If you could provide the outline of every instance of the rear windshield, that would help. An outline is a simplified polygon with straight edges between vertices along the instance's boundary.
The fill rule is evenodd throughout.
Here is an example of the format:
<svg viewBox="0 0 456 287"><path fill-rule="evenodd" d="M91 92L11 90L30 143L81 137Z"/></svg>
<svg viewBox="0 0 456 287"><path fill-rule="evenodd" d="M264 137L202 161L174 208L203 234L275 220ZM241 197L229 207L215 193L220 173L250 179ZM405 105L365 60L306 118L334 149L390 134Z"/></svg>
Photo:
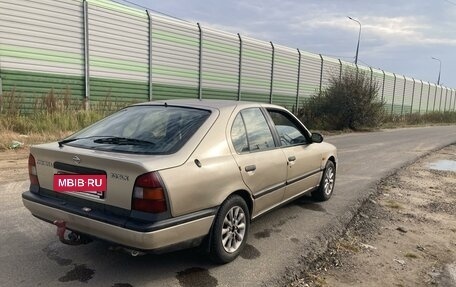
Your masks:
<svg viewBox="0 0 456 287"><path fill-rule="evenodd" d="M106 118L71 136L69 139L76 139L66 144L72 146L107 151L146 154L170 154L178 151L199 128L210 115L210 111L192 108L188 108L168 106L133 106L121 110Z"/></svg>

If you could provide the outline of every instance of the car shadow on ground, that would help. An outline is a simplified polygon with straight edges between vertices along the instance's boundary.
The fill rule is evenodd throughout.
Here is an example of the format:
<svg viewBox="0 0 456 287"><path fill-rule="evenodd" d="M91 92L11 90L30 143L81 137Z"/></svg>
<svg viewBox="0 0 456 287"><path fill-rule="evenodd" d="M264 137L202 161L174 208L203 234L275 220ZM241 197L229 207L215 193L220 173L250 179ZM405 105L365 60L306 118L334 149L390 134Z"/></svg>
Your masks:
<svg viewBox="0 0 456 287"><path fill-rule="evenodd" d="M86 245L76 246L69 246L62 244L55 238L50 238L48 246L42 250L50 261L48 268L55 269L55 263L66 268L66 273L59 275L58 282L77 282L88 283L95 278L109 278L113 280L110 286L124 287L140 285L146 282L164 282L174 276L181 286L217 286L217 280L209 271L220 266L211 262L204 245L198 247L159 254L146 254L138 256L133 256L121 248L115 247L110 243L102 241L94 241ZM299 208L320 212L326 212L326 210L319 202L315 202L310 196L304 196L257 219L253 225L259 228L252 228L247 244L240 256L241 259L254 260L262 254L254 247L256 241L270 236L277 231L290 220L296 219L298 215L292 215L291 209ZM267 229L262 230L261 226L267 225ZM68 266L73 268L68 270Z"/></svg>

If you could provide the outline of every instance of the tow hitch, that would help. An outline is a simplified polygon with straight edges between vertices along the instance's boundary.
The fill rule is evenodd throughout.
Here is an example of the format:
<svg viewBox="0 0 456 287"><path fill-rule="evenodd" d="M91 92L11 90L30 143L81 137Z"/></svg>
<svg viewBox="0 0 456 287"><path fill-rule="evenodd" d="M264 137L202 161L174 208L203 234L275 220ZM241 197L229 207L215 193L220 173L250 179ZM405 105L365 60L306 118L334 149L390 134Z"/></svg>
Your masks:
<svg viewBox="0 0 456 287"><path fill-rule="evenodd" d="M68 234L68 238L65 238L66 226L66 222L62 220L56 220L52 223L57 226L57 235L62 243L69 245L77 245L86 244L92 241L89 237L77 233L72 231Z"/></svg>

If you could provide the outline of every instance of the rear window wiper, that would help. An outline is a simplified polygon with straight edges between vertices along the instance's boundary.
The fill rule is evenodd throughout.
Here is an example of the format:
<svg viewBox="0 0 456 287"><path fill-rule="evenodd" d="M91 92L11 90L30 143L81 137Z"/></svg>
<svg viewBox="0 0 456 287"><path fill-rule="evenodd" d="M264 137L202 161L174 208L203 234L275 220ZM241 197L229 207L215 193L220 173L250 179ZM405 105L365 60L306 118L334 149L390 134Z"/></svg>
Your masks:
<svg viewBox="0 0 456 287"><path fill-rule="evenodd" d="M102 138L94 140L95 143L103 144L107 144L126 145L155 145L155 143L150 141L138 139L121 137L108 137L106 138Z"/></svg>
<svg viewBox="0 0 456 287"><path fill-rule="evenodd" d="M74 141L85 139L95 138L106 137L113 137L111 136L91 136L87 137L73 138L66 139L59 141L58 142L59 147L63 147L63 145Z"/></svg>

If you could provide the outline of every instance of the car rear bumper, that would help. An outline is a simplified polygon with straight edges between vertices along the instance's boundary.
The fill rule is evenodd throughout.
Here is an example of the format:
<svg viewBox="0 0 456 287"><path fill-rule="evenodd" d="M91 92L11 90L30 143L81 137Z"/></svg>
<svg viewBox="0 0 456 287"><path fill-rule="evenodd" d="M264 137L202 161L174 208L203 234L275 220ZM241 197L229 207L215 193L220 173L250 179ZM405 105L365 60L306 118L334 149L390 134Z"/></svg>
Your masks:
<svg viewBox="0 0 456 287"><path fill-rule="evenodd" d="M175 224L171 224L169 220L163 225L157 224L164 227L150 231L141 231L129 229L122 226L118 226L85 216L68 211L46 203L41 197L30 192L25 192L23 195L23 204L33 215L45 221L50 222L57 220L61 220L65 222L68 229L124 246L142 250L148 250L165 249L171 246L201 238L208 234L215 216L215 212L205 216L203 213L193 219L187 216L187 220L180 220L177 218L174 220Z"/></svg>

